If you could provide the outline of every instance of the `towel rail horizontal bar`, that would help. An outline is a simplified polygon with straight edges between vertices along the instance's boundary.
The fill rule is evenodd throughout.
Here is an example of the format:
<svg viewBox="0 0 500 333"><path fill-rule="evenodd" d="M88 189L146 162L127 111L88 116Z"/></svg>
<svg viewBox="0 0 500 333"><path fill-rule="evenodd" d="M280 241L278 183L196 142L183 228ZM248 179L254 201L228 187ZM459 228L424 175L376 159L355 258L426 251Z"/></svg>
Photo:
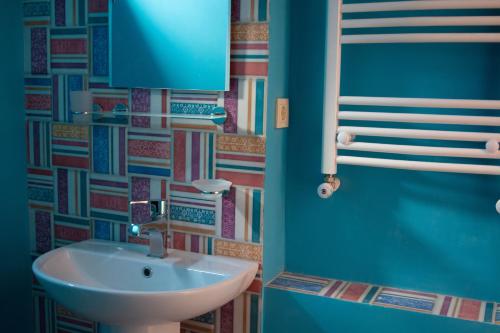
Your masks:
<svg viewBox="0 0 500 333"><path fill-rule="evenodd" d="M410 161L362 157L346 156L337 156L337 163L342 164L362 166L386 168L422 171L448 172L459 173L480 174L489 175L500 175L500 167L498 166L481 165L471 164L448 163L432 162Z"/></svg>
<svg viewBox="0 0 500 333"><path fill-rule="evenodd" d="M466 158L500 159L500 152L490 153L484 149L455 148L447 147L418 146L412 145L400 145L386 144L362 142L354 142L347 145L341 143L337 143L339 149L355 151L373 152L382 153L413 155L432 156Z"/></svg>
<svg viewBox="0 0 500 333"><path fill-rule="evenodd" d="M442 140L480 142L487 142L492 140L500 142L500 133L471 132L451 131L428 130L406 129L385 128L367 127L341 126L338 129L338 133L344 132L354 135L366 136L389 137L398 138L419 139Z"/></svg>
<svg viewBox="0 0 500 333"><path fill-rule="evenodd" d="M342 12L345 13L373 12L390 11L401 11L424 10L462 9L491 9L500 8L500 0L421 0L416 1L402 1L380 2L367 3L349 4L344 4Z"/></svg>
<svg viewBox="0 0 500 333"><path fill-rule="evenodd" d="M345 35L342 36L342 44L368 44L391 43L500 43L500 33L412 33L400 34L395 33L391 34L367 34Z"/></svg>
<svg viewBox="0 0 500 333"><path fill-rule="evenodd" d="M500 109L500 100L479 100L457 99L446 99L424 98L403 98L381 97L349 96L339 96L339 103L342 105L379 106L413 107L438 108L469 109Z"/></svg>
<svg viewBox="0 0 500 333"><path fill-rule="evenodd" d="M342 21L342 28L371 28L394 27L426 27L459 26L496 26L500 25L500 16L441 16L437 17L413 17L391 18L359 19L347 19Z"/></svg>
<svg viewBox="0 0 500 333"><path fill-rule="evenodd" d="M434 124L463 125L494 126L500 126L500 117L478 116L439 115L431 114L392 113L376 112L350 111L339 111L339 119L342 120L368 121L385 122L423 123Z"/></svg>

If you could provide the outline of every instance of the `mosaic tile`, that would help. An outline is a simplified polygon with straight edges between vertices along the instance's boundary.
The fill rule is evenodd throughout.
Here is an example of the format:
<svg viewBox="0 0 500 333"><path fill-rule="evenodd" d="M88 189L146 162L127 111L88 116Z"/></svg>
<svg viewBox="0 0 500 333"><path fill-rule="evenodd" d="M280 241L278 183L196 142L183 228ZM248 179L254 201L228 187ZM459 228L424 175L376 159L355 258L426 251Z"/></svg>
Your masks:
<svg viewBox="0 0 500 333"><path fill-rule="evenodd" d="M88 126L82 126L63 124L54 124L52 128L52 165L59 167L63 167L88 170L89 166L89 130Z"/></svg>
<svg viewBox="0 0 500 333"><path fill-rule="evenodd" d="M111 176L107 175L92 174L90 177L90 216L94 219L102 221L106 221L128 223L129 221L128 178L124 177Z"/></svg>
<svg viewBox="0 0 500 333"><path fill-rule="evenodd" d="M482 320L481 316L481 312L483 312L483 302L477 300L465 299L460 299L458 307L458 311L455 316L458 318L475 321L479 321Z"/></svg>
<svg viewBox="0 0 500 333"><path fill-rule="evenodd" d="M55 173L56 195L56 212L60 214L81 217L89 217L89 180L87 171L63 169L64 168L58 168Z"/></svg>
<svg viewBox="0 0 500 333"><path fill-rule="evenodd" d="M50 31L50 53L51 57L50 62L50 66L52 74L87 74L88 68L88 30L85 26L84 28L52 28Z"/></svg>
<svg viewBox="0 0 500 333"><path fill-rule="evenodd" d="M382 288L372 303L387 307L403 308L415 311L422 312L432 313L437 299L437 295L433 294L414 292L391 288Z"/></svg>
<svg viewBox="0 0 500 333"><path fill-rule="evenodd" d="M105 174L121 176L126 176L127 170L127 127L122 127L98 125L91 127L91 141L92 171L95 173Z"/></svg>
<svg viewBox="0 0 500 333"><path fill-rule="evenodd" d="M282 274L275 279L270 282L269 286L276 288L287 290L292 290L304 292L313 294L317 294L321 292L324 288L328 286L329 280L297 275L288 275Z"/></svg>
<svg viewBox="0 0 500 333"><path fill-rule="evenodd" d="M25 26L48 26L50 23L50 1L38 0L23 0L23 21Z"/></svg>
<svg viewBox="0 0 500 333"><path fill-rule="evenodd" d="M24 70L25 74L38 75L47 75L49 72L48 58L49 60L49 29L46 27L36 27L28 26L24 28Z"/></svg>
<svg viewBox="0 0 500 333"><path fill-rule="evenodd" d="M232 24L231 37L231 76L249 76L266 77L268 74L269 53L268 46L269 35L268 30L268 24L264 23L251 23L249 24Z"/></svg>
<svg viewBox="0 0 500 333"><path fill-rule="evenodd" d="M72 243L81 241L86 240L90 238L90 222L88 218L75 217L57 214L54 214L54 228L55 246L58 247L64 246Z"/></svg>
<svg viewBox="0 0 500 333"><path fill-rule="evenodd" d="M168 90L150 89L131 89L131 113L147 113L153 115L164 115L169 113L170 103L169 104L170 97L170 93ZM149 128L160 129L168 127L169 120L166 118L147 116L132 116L131 123L132 127Z"/></svg>
<svg viewBox="0 0 500 333"><path fill-rule="evenodd" d="M177 231L205 235L215 235L216 227L218 223L217 219L220 219L220 214L217 213L217 200L212 198L207 198L197 190L190 186L175 184L170 184L170 199L169 215L172 230Z"/></svg>
<svg viewBox="0 0 500 333"><path fill-rule="evenodd" d="M170 165L170 147L171 137L168 131L155 131L148 129L140 129L129 129L128 134L128 170L129 174L150 176L169 177L171 172Z"/></svg>
<svg viewBox="0 0 500 333"><path fill-rule="evenodd" d="M215 162L215 133L197 132L175 130L173 136L173 177L174 181L188 183L198 179L212 179L214 176Z"/></svg>
<svg viewBox="0 0 500 333"><path fill-rule="evenodd" d="M86 26L87 22L87 0L52 0L52 25L56 27L81 27Z"/></svg>
<svg viewBox="0 0 500 333"><path fill-rule="evenodd" d="M108 25L95 25L90 27L90 43L91 47L90 60L90 72L93 77L99 77L97 76L106 77L109 75L109 46Z"/></svg>
<svg viewBox="0 0 500 333"><path fill-rule="evenodd" d="M166 179L143 177L134 177L136 176L130 178L129 182L130 190L130 197L132 201L163 200L167 200L168 196L168 185ZM136 224L145 223L150 221L150 207L146 204L135 204L130 207L131 221Z"/></svg>
<svg viewBox="0 0 500 333"><path fill-rule="evenodd" d="M29 215L30 242L31 246L31 253L38 254L42 254L47 252L54 248L54 240L52 227L53 223L53 216L51 211L30 206L28 215Z"/></svg>
<svg viewBox="0 0 500 333"><path fill-rule="evenodd" d="M262 79L246 78L232 78L230 81L230 91L224 92L224 106L227 113L227 119L222 128L225 133L231 133L243 135L264 135L265 133L267 106L267 80L263 78Z"/></svg>
<svg viewBox="0 0 500 333"><path fill-rule="evenodd" d="M71 91L80 91L88 89L88 78L86 75L78 74L61 74L52 76L52 97L53 95L52 112L53 120L57 122L72 123L73 121L73 113L71 97Z"/></svg>
<svg viewBox="0 0 500 333"><path fill-rule="evenodd" d="M231 7L232 11L231 18L233 22L263 22L268 20L269 12L269 0L232 0L232 4Z"/></svg>
<svg viewBox="0 0 500 333"><path fill-rule="evenodd" d="M50 76L25 76L24 81L24 107L26 118L33 120L43 120L50 121L52 117L52 95L51 91L52 83Z"/></svg>
<svg viewBox="0 0 500 333"><path fill-rule="evenodd" d="M263 188L264 184L265 156L265 141L264 137L248 136L226 135L217 134L216 159L216 178L221 178L229 180L235 185L245 186L250 187Z"/></svg>
<svg viewBox="0 0 500 333"><path fill-rule="evenodd" d="M128 237L127 231L128 225L121 223L116 223L107 221L99 220L92 220L92 238L97 239L103 240L123 242L127 242L127 235Z"/></svg>
<svg viewBox="0 0 500 333"><path fill-rule="evenodd" d="M216 239L214 243L214 254L219 255L240 258L260 262L262 261L262 247L259 245L219 239Z"/></svg>
<svg viewBox="0 0 500 333"><path fill-rule="evenodd" d="M258 243L262 243L262 237L263 205L264 201L263 190L239 187L232 186L228 194L222 198L222 217L221 228L218 234L221 237L240 241Z"/></svg>
<svg viewBox="0 0 500 333"><path fill-rule="evenodd" d="M51 167L51 154L52 150L51 143L51 122L26 120L26 141L27 145L26 158L28 166L41 167Z"/></svg>
<svg viewBox="0 0 500 333"><path fill-rule="evenodd" d="M173 90L169 100L170 112L171 114L192 115L207 115L213 112L214 107L223 106L223 93L208 91L187 91ZM214 131L219 128L212 121L195 119L177 119L175 118L171 120L171 127L177 129L186 129L202 131Z"/></svg>
<svg viewBox="0 0 500 333"><path fill-rule="evenodd" d="M129 109L129 90L127 89L110 87L107 78L99 77L91 77L89 84L89 89L92 94L92 98L94 106L94 111L104 112L119 111L125 111ZM93 120L95 123L118 124L128 125L128 116L122 116L106 117L99 115L93 115Z"/></svg>
<svg viewBox="0 0 500 333"><path fill-rule="evenodd" d="M31 207L35 207L47 209L51 210L53 208L54 198L54 187L53 170L44 168L28 168L27 173L27 186L28 202Z"/></svg>

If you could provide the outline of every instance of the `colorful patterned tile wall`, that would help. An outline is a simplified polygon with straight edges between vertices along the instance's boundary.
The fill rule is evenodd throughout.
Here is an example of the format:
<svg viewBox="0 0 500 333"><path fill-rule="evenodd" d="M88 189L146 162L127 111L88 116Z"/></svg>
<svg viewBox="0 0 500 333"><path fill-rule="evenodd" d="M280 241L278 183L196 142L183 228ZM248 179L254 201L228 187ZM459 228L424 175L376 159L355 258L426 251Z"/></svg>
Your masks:
<svg viewBox="0 0 500 333"><path fill-rule="evenodd" d="M230 92L216 92L139 89L116 89L108 85L109 64L108 19L108 0L24 0L25 78L25 103L30 236L33 259L56 247L91 238L125 242L142 242L127 233L127 224L131 222L142 223L149 213L141 206L129 207L128 201L163 198L170 201L171 238L170 247L189 251L243 258L262 261L266 115L267 110L268 34L269 0L232 0L231 67ZM181 332L260 333L262 297L261 271L246 293L217 310L183 323ZM78 317L51 300L38 283L33 280L33 305L36 321L36 332L97 332L98 324ZM90 90L95 107L107 111L126 105L135 115L130 119L94 120L90 125L81 125L71 114L71 91ZM203 197L191 186L191 182L200 178L226 178L235 184L219 208L222 214L216 214L218 203ZM170 120L140 116L146 112L161 114L174 113L208 112L213 106L224 106L228 113L228 120L221 126L185 119Z"/></svg>
<svg viewBox="0 0 500 333"><path fill-rule="evenodd" d="M308 276L284 272L267 284L268 287L346 301L401 310L448 317L490 324L500 325L500 303L476 300L433 293L420 292L347 281Z"/></svg>

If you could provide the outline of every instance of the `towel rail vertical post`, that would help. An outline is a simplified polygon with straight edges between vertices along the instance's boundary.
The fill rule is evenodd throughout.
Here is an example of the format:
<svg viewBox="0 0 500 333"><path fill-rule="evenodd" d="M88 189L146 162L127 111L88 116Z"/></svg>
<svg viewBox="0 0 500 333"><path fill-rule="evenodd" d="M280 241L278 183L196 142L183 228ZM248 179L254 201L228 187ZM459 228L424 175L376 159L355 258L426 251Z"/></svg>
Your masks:
<svg viewBox="0 0 500 333"><path fill-rule="evenodd" d="M325 54L325 73L323 115L322 164L322 172L325 177L325 183L321 184L318 189L318 193L321 197L326 198L330 196L339 187L339 181L335 177L337 170L337 154L336 137L338 121L340 86L341 52L341 43L342 29L341 25L342 19L342 0L329 0L327 11L326 45Z"/></svg>

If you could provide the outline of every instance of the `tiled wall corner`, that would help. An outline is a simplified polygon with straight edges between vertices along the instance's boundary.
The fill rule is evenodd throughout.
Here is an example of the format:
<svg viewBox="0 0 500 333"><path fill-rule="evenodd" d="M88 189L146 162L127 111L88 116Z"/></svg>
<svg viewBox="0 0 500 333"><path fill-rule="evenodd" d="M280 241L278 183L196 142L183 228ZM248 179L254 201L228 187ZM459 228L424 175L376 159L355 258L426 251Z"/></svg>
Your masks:
<svg viewBox="0 0 500 333"><path fill-rule="evenodd" d="M109 86L108 0L24 0L25 86L25 102L29 217L31 248L33 258L54 248L90 238L124 242L143 243L142 239L129 235L128 223L144 223L149 217L148 207L128 204L131 200L163 199L169 201L171 225L169 246L180 250L237 257L262 262L262 241L264 198L265 142L267 102L268 46L268 0L232 0L231 66L230 91L224 92L189 91L149 89L122 89ZM262 283L260 271L246 293L219 309L182 323L184 332L240 333L260 331L262 299L261 295ZM64 331L97 332L97 324L79 318L51 300L35 279L33 285L33 304L36 332L53 332ZM79 125L71 112L71 91L90 90L96 110L109 111L125 107L135 114L132 118L93 118L91 125ZM228 195L219 201L203 197L190 183L199 178L226 178L234 183ZM214 106L223 106L229 114L224 125L215 125L207 121L140 116L142 113L168 114L208 113Z"/></svg>

